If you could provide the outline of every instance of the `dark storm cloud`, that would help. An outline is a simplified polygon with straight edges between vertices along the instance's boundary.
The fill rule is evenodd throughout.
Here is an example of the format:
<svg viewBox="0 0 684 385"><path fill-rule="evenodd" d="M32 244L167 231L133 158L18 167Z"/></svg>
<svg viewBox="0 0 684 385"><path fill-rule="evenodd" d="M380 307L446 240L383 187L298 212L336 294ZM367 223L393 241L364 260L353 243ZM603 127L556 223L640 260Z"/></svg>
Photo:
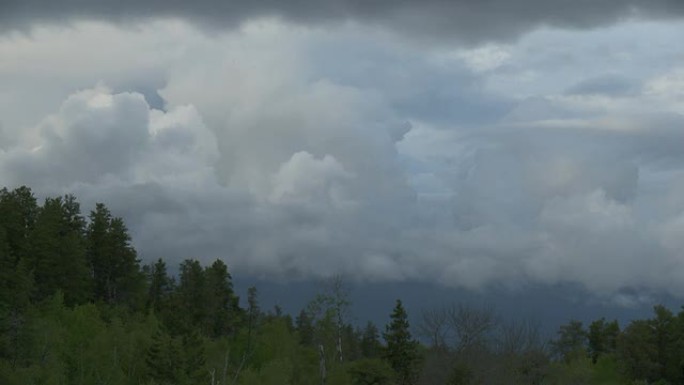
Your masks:
<svg viewBox="0 0 684 385"><path fill-rule="evenodd" d="M0 4L0 25L2 29L22 28L33 23L50 22L58 23L82 19L95 19L121 22L160 17L178 17L195 21L202 25L216 27L230 27L250 18L274 16L305 24L351 20L384 26L421 36L439 36L445 39L472 42L486 40L497 40L514 38L521 33L539 26L548 25L571 28L590 28L632 17L661 18L677 18L684 15L684 3L678 0L559 0L555 1L539 0L512 1L506 0L473 1L469 0L448 1L444 0L410 1L381 0L377 1L353 0L331 0L323 1L305 0L283 1L271 0L241 1L201 0L191 1L169 0L131 0L109 1L71 0L60 1L40 0L3 0Z"/></svg>

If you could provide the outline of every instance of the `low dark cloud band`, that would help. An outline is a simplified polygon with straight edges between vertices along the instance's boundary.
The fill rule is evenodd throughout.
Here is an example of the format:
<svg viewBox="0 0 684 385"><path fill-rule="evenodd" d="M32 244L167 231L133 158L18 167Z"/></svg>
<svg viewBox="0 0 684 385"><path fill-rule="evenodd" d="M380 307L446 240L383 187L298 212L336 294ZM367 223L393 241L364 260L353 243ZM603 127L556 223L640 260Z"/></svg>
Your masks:
<svg viewBox="0 0 684 385"><path fill-rule="evenodd" d="M44 0L2 0L0 4L0 30L23 29L37 23L66 23L79 20L102 20L114 22L135 22L150 18L172 17L186 19L208 28L232 28L246 20L261 17L277 17L303 24L314 24L351 21L380 26L422 37L471 43L493 40L510 40L529 30L542 26L582 29L597 27L630 18L661 19L684 17L684 2L677 0L524 0L520 1L500 0L477 1L465 0L399 0L379 0L375 1L355 0L291 0L287 1L269 0L245 1L223 0L135 0L105 1L73 0L56 1Z"/></svg>

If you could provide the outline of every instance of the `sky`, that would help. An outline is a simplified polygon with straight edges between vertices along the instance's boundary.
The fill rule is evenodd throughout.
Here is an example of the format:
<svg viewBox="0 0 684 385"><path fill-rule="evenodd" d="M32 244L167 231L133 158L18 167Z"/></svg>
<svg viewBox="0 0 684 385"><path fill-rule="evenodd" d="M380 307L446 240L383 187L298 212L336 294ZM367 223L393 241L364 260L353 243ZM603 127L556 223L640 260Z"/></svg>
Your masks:
<svg viewBox="0 0 684 385"><path fill-rule="evenodd" d="M363 1L353 0L168 1L0 0L0 186L30 185L39 197L73 193L87 212L99 201L125 220L144 263L162 257L172 265L188 257L208 262L221 257L236 275L274 281L319 280L339 274L358 284L427 284L469 292L573 287L592 300L626 308L649 303L660 295L684 300L684 50L684 3L678 0Z"/></svg>

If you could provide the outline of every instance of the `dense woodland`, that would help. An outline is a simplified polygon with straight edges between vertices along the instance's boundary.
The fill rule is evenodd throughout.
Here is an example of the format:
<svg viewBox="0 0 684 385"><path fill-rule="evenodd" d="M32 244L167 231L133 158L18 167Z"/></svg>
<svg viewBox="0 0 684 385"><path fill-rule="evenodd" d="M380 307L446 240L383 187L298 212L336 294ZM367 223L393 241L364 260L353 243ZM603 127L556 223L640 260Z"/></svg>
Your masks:
<svg viewBox="0 0 684 385"><path fill-rule="evenodd" d="M401 384L684 384L684 312L675 313L656 305L652 319L636 320L621 329L617 322L600 319L587 326L575 320L561 326L554 341L542 339L537 324L504 320L490 309L455 304L427 310L415 317L421 321L411 326L401 300L397 300L385 326L351 324L350 305L342 279L331 279L296 316L285 314L279 309L260 309L257 288L250 288L242 301L234 292L229 268L219 259L207 266L189 258L180 264L177 277L169 274L164 259L142 266L123 220L114 215L101 203L85 217L73 195L47 199L40 205L28 187L0 191L0 384L265 384L349 384L362 385Z"/></svg>

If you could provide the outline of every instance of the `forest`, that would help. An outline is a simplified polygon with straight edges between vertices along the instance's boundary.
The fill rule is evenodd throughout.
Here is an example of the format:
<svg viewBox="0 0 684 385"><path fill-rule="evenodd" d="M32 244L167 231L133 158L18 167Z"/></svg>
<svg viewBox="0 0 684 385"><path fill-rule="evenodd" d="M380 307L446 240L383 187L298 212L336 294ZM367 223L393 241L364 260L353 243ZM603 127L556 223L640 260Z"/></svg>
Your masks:
<svg viewBox="0 0 684 385"><path fill-rule="evenodd" d="M72 194L38 201L29 187L0 190L0 384L120 384L295 385L534 384L684 384L684 310L676 313L662 306L655 306L652 318L635 320L626 325L601 318L586 325L573 319L560 327L552 340L544 339L535 323L507 320L490 308L455 303L432 309L423 309L413 325L400 299L388 306L388 324L350 322L351 304L341 277L330 278L298 314L286 314L279 308L261 309L257 287L250 288L245 298L239 298L234 291L230 269L220 258L206 265L189 258L172 270L162 258L145 265L135 249L124 221L99 202L86 216Z"/></svg>

